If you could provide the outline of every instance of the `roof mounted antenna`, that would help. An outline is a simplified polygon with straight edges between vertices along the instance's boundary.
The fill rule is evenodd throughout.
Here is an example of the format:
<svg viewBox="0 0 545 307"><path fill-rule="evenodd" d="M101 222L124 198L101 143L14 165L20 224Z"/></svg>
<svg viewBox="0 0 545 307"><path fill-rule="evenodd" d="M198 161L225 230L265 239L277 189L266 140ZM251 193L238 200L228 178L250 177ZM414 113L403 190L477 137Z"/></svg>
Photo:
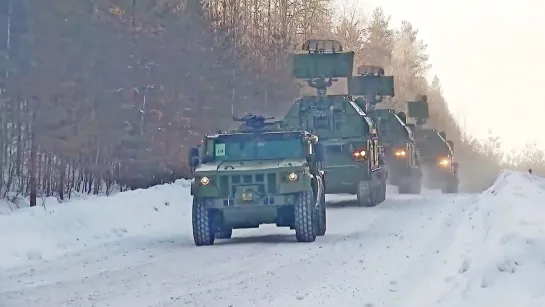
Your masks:
<svg viewBox="0 0 545 307"><path fill-rule="evenodd" d="M348 78L352 75L354 56L354 52L344 52L342 44L339 41L330 39L308 39L302 46L302 51L307 53L298 53L294 54L293 59L292 75L296 78L301 79L306 79L307 84L311 87L317 89L317 96L322 97L326 96L328 87L332 86L333 82L339 80L335 78Z"/></svg>
<svg viewBox="0 0 545 307"><path fill-rule="evenodd" d="M302 46L302 51L308 51L309 54L313 53L316 54L334 54L339 52L343 52L343 46L339 41L335 40L309 39ZM325 97L327 93L327 88L332 86L333 82L339 80L335 78L328 78L320 77L307 80L307 84L311 87L317 89L317 97Z"/></svg>

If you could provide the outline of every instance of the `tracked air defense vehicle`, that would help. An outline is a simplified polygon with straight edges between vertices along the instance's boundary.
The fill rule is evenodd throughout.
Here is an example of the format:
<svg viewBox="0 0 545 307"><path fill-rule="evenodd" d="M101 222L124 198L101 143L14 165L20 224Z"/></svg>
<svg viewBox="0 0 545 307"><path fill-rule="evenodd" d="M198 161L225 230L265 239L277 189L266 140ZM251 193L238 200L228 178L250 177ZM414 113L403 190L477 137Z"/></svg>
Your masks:
<svg viewBox="0 0 545 307"><path fill-rule="evenodd" d="M311 242L326 233L326 219L324 183L324 173L321 168L322 155L323 151L316 135L300 130L279 130L273 125L267 125L264 117L249 114L243 118L234 118L244 124L236 130L206 136L201 146L191 148L189 155L189 163L193 171L194 181L191 185L191 193L193 197L192 220L194 241L197 246L212 245L216 239L231 239L233 229L256 228L263 224L275 224L279 227L289 227L295 230L296 239L301 242Z"/></svg>
<svg viewBox="0 0 545 307"><path fill-rule="evenodd" d="M440 189L444 193L457 193L459 184L458 173L458 162L455 161L454 152L454 145L452 141L447 139L445 132L423 127L429 117L429 110L427 102L427 96L423 95L418 95L414 101L408 103L408 117L416 120L414 131L416 143L419 152L421 164L425 174L424 179L424 186L431 189Z"/></svg>
<svg viewBox="0 0 545 307"><path fill-rule="evenodd" d="M397 186L400 194L419 194L421 190L422 171L419 164L419 159L414 136L412 131L406 122L407 118L404 112L396 112L391 109L377 109L376 106L382 101L384 97L390 97L394 96L394 89L393 76L385 76L383 67L361 66L358 69L359 78L353 78L349 83L349 90L354 92L361 93L356 99L357 104L364 109L377 125L377 132L384 150L384 157L389 176L388 177L390 184Z"/></svg>
<svg viewBox="0 0 545 307"><path fill-rule="evenodd" d="M296 126L309 131L318 135L324 150L322 165L326 175L325 191L330 194L343 193L356 194L360 206L374 206L385 200L387 174L381 155L381 150L379 141L373 121L352 99L350 95L327 95L327 88L340 78L352 78L354 52L343 52L341 43L334 40L309 40L303 46L303 53L294 54L292 74L294 78L303 80L317 91L316 95L299 97L292 105L283 119L282 126L287 127Z"/></svg>

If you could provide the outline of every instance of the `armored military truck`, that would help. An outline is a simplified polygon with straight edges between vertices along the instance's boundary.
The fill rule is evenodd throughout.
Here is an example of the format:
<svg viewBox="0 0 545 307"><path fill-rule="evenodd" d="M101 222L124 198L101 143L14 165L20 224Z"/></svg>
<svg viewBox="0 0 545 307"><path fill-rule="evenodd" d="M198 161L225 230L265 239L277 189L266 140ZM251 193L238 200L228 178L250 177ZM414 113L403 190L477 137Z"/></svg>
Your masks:
<svg viewBox="0 0 545 307"><path fill-rule="evenodd" d="M348 85L350 92L355 93L359 96L355 99L357 104L364 109L376 124L378 136L380 138L384 153L384 158L389 175L388 177L389 183L398 187L399 194L419 194L421 190L422 171L419 164L419 159L413 132L406 123L406 114L403 112L396 113L393 109L377 109L376 106L381 102L384 97L390 97L394 96L394 89L393 76L384 76L384 68L369 66L359 66L358 71L359 77L352 78Z"/></svg>
<svg viewBox="0 0 545 307"><path fill-rule="evenodd" d="M414 131L417 148L419 152L421 164L425 174L424 179L424 186L431 189L441 189L443 193L457 193L459 184L458 173L459 164L455 161L454 152L454 145L452 141L447 139L445 132L430 128L422 128L429 117L429 112L426 95L418 95L414 101L408 103L408 117L416 120L413 130Z"/></svg>
<svg viewBox="0 0 545 307"><path fill-rule="evenodd" d="M313 242L317 236L323 236L326 231L326 218L324 184L324 174L321 168L322 155L323 151L316 135L300 130L283 130L267 128L263 116L249 115L237 121L244 121L244 126L230 133L223 133L206 136L200 148L192 148L190 155L190 165L193 169L194 181L191 186L191 194L193 198L192 220L194 241L197 246L212 245L216 239L231 239L233 229L256 228L263 224L275 224L279 227L289 227L295 230L296 239L301 242Z"/></svg>
<svg viewBox="0 0 545 307"><path fill-rule="evenodd" d="M303 45L303 49L306 53L294 55L292 73L294 78L305 80L309 86L317 90L317 96L304 96L296 99L283 119L282 125L286 127L291 126L297 126L317 134L324 149L322 166L326 174L327 182L325 186L325 192L330 194L345 193L357 195L359 206L375 206L385 200L387 174L382 159L379 141L373 122L353 100L349 95L327 95L327 88L340 78L350 78L352 75L354 52L342 52L342 46L338 41L330 40L309 40Z"/></svg>

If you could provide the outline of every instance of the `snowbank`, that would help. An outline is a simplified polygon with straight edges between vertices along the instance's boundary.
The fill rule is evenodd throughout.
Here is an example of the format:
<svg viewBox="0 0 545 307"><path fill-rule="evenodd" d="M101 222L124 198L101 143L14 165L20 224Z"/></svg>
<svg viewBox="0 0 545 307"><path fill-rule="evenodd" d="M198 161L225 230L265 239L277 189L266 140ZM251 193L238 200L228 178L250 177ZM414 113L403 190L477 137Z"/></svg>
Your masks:
<svg viewBox="0 0 545 307"><path fill-rule="evenodd" d="M10 214L0 215L0 268L29 264L38 261L51 260L69 252L79 251L125 238L137 236L144 234L160 236L164 234L179 233L190 225L191 199L189 191L190 181L179 180L174 183L138 190L119 193L111 196L91 196L84 199L70 201L59 204L55 199L45 200L46 207L22 208Z"/></svg>
<svg viewBox="0 0 545 307"><path fill-rule="evenodd" d="M444 277L436 276L435 283L431 283L426 286L430 297L436 295L433 302L429 301L425 306L545 306L545 180L527 173L522 173L506 170L500 174L494 185L480 195L468 213L467 220L460 228L454 243L448 252L445 264L447 270L441 270Z"/></svg>

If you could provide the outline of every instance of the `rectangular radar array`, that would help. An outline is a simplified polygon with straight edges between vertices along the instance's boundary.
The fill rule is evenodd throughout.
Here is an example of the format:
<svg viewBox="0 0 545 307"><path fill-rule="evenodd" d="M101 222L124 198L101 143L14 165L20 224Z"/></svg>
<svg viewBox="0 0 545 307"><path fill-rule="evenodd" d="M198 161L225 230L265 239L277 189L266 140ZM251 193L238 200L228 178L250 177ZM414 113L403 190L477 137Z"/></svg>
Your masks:
<svg viewBox="0 0 545 307"><path fill-rule="evenodd" d="M354 58L355 54L351 51L347 52L343 52L342 44L335 40L308 40L302 46L302 50L306 53L294 53L292 59L292 77L302 79L327 78L347 78L352 76L353 72Z"/></svg>

